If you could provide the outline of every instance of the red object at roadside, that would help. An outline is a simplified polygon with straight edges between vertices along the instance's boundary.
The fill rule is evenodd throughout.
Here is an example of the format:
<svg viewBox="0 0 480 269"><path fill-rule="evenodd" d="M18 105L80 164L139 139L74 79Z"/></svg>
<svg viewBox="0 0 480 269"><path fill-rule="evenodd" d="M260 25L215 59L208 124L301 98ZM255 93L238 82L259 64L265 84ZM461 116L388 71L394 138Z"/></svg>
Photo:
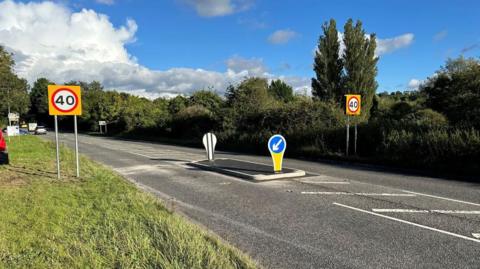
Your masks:
<svg viewBox="0 0 480 269"><path fill-rule="evenodd" d="M6 144L5 140L1 131L0 132L0 152L2 152L6 150Z"/></svg>

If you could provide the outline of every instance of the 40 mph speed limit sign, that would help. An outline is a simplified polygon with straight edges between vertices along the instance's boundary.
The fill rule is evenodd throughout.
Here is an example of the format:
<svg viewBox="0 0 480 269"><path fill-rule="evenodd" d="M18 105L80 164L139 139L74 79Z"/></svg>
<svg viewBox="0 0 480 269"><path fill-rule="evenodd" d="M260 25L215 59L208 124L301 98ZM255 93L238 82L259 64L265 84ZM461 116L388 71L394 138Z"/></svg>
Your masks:
<svg viewBox="0 0 480 269"><path fill-rule="evenodd" d="M346 114L349 115L360 115L361 109L361 95L346 95Z"/></svg>
<svg viewBox="0 0 480 269"><path fill-rule="evenodd" d="M73 86L53 85L49 85L48 88L49 112L49 115L82 115L81 94L80 86Z"/></svg>

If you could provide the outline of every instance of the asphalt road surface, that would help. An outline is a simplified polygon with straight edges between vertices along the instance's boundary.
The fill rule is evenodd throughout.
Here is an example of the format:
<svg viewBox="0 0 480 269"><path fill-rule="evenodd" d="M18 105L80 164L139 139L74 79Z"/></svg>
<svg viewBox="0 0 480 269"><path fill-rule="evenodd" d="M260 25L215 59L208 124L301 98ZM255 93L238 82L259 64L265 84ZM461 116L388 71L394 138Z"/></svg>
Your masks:
<svg viewBox="0 0 480 269"><path fill-rule="evenodd" d="M154 193L177 211L197 223L207 228L248 254L266 268L480 268L480 184L470 183L335 165L288 159L284 160L284 166L303 170L315 176L257 183L205 171L186 165L190 161L206 159L204 150L144 142L134 142L80 135L80 152L112 168L145 190ZM249 156L217 151L216 158L232 158L270 164L270 156ZM60 134L61 142L73 147L73 134ZM53 134L48 134L47 139L53 139Z"/></svg>

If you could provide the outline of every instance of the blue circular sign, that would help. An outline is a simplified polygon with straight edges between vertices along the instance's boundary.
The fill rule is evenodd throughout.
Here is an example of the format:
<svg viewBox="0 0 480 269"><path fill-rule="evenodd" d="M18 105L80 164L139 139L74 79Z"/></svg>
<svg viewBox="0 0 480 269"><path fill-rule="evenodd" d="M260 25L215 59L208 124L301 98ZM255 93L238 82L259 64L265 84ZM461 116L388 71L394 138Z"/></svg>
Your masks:
<svg viewBox="0 0 480 269"><path fill-rule="evenodd" d="M275 135L271 137L268 142L268 147L271 152L276 153L281 153L285 151L286 147L286 141L284 137L280 135Z"/></svg>

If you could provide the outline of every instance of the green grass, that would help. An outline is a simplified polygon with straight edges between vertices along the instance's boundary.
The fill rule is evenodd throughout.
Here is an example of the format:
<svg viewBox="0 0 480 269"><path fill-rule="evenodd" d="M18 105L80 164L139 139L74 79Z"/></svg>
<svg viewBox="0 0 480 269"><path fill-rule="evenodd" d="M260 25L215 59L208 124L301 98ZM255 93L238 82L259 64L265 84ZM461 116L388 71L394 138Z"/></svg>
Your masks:
<svg viewBox="0 0 480 269"><path fill-rule="evenodd" d="M54 145L31 136L13 138L9 144L11 166L0 166L0 268L253 268L257 265L242 253L165 208L155 197L140 191L107 168L82 157L82 178L78 179L74 177L74 155L69 149L61 148L63 180L56 180Z"/></svg>

